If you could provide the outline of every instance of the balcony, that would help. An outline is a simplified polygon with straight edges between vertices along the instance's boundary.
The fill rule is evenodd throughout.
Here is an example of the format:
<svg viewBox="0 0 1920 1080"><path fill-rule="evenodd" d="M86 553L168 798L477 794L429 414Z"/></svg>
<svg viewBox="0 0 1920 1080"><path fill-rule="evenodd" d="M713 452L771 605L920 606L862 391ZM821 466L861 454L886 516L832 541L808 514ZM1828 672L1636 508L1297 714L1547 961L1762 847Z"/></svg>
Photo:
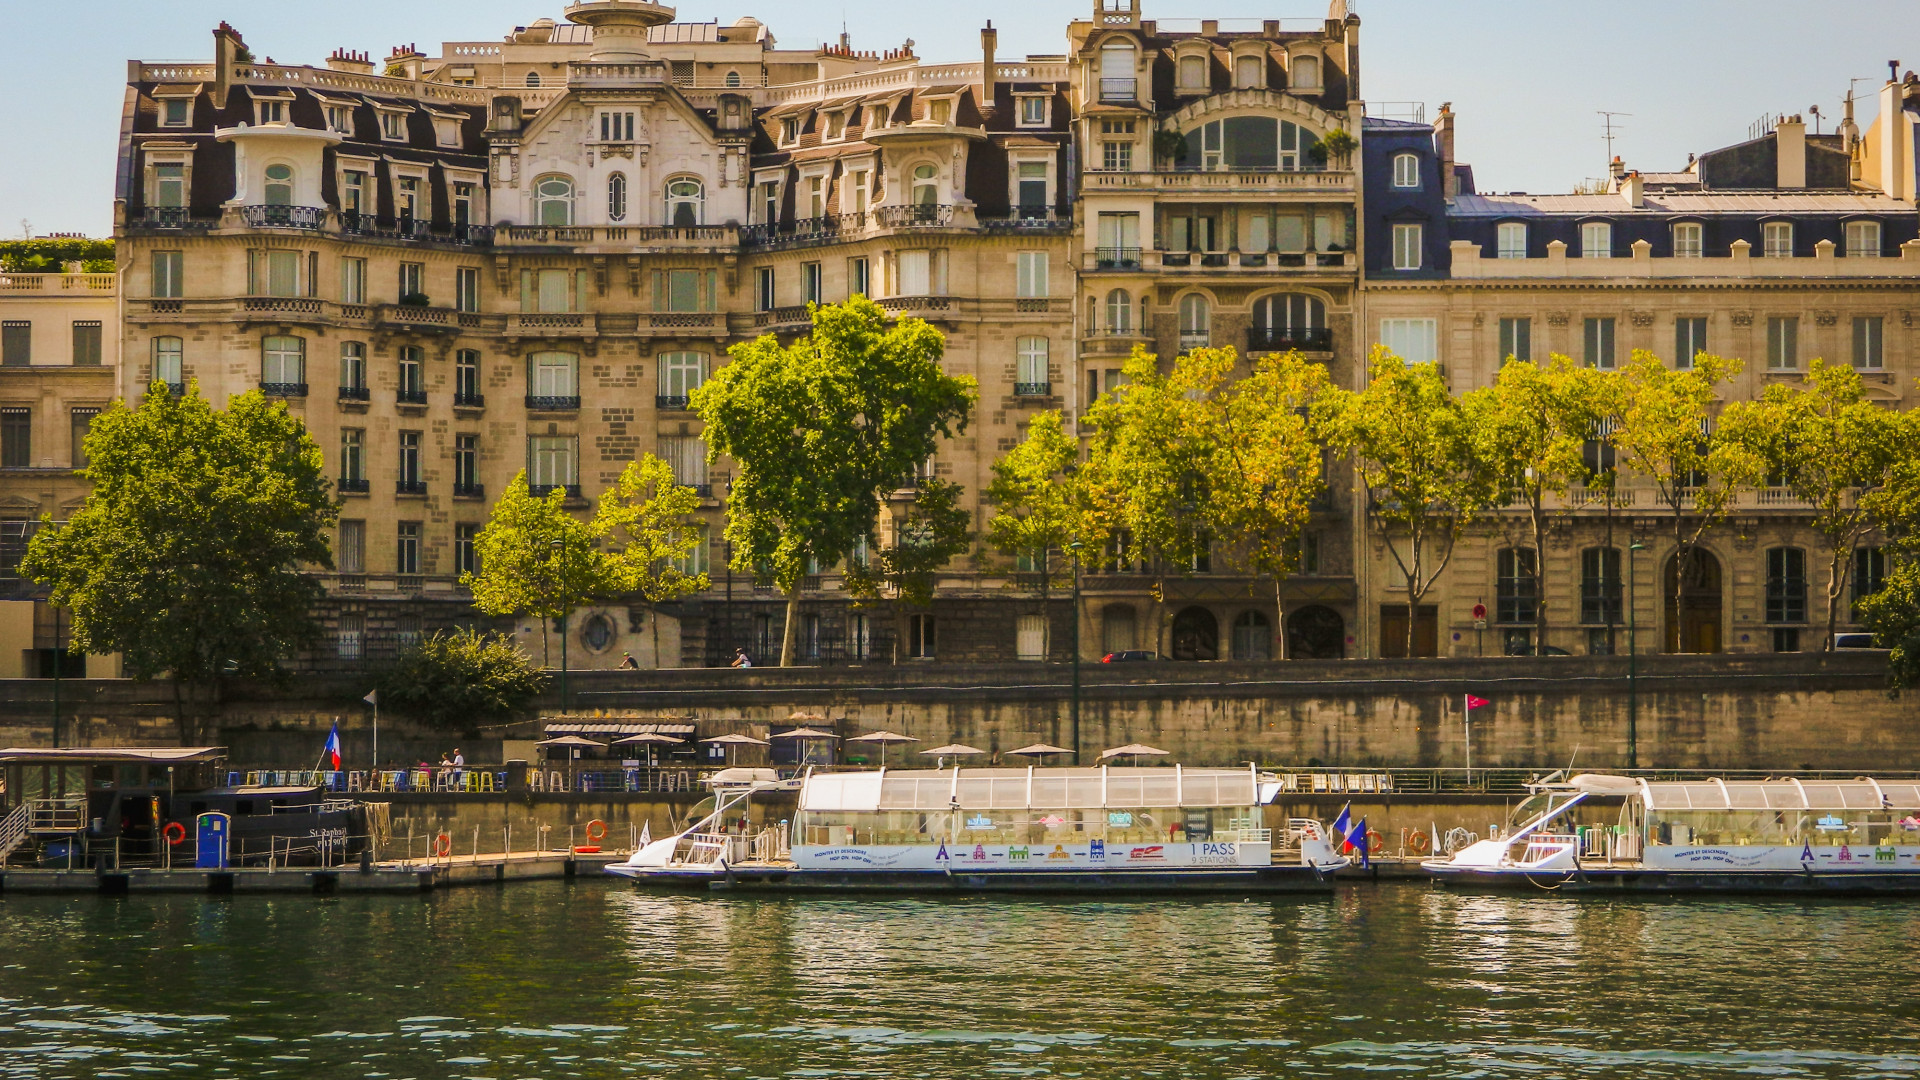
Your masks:
<svg viewBox="0 0 1920 1080"><path fill-rule="evenodd" d="M763 223L742 227L739 234L741 246L763 247L789 244L800 245L829 242L845 235L855 234L865 230L868 224L868 215L863 212L816 217L783 223Z"/></svg>
<svg viewBox="0 0 1920 1080"><path fill-rule="evenodd" d="M308 383L293 383L267 382L263 381L259 385L261 392L269 397L292 398L305 398L308 393Z"/></svg>
<svg viewBox="0 0 1920 1080"><path fill-rule="evenodd" d="M946 204L912 204L876 208L875 218L878 225L883 228L926 228L947 227L952 224L954 207Z"/></svg>
<svg viewBox="0 0 1920 1080"><path fill-rule="evenodd" d="M365 386L340 386L338 390L338 400L343 403L364 403L370 401L370 389Z"/></svg>
<svg viewBox="0 0 1920 1080"><path fill-rule="evenodd" d="M453 404L456 409L485 409L485 395L475 392L455 392L453 399Z"/></svg>
<svg viewBox="0 0 1920 1080"><path fill-rule="evenodd" d="M249 205L242 207L242 217L248 228L285 228L318 231L324 223L327 211L323 208L286 205Z"/></svg>
<svg viewBox="0 0 1920 1080"><path fill-rule="evenodd" d="M1047 207L1019 207L1009 217L981 219L980 225L990 233L1053 233L1070 231L1074 222L1071 214L1060 214Z"/></svg>
<svg viewBox="0 0 1920 1080"><path fill-rule="evenodd" d="M1032 398L1043 398L1051 396L1051 382L1023 382L1015 384L1014 393L1015 397Z"/></svg>
<svg viewBox="0 0 1920 1080"><path fill-rule="evenodd" d="M1202 198L1234 196L1255 193L1275 195L1351 196L1358 190L1351 170L1309 169L1219 169L1213 170L1173 169L1129 172L1089 170L1082 178L1082 191L1091 194L1110 192L1157 192Z"/></svg>
<svg viewBox="0 0 1920 1080"><path fill-rule="evenodd" d="M638 252L723 253L735 250L742 243L741 228L733 225L669 226L627 227L623 226L499 226L493 230L491 241L497 247L599 249L622 254Z"/></svg>
<svg viewBox="0 0 1920 1080"><path fill-rule="evenodd" d="M530 482L528 486L532 498L544 498L557 489L564 491L567 499L579 499L583 496L581 486L577 484L556 485L552 484L539 484Z"/></svg>
<svg viewBox="0 0 1920 1080"><path fill-rule="evenodd" d="M212 220L192 218L190 208L182 207L149 207L141 221L145 227L158 230L211 229L217 222Z"/></svg>
<svg viewBox="0 0 1920 1080"><path fill-rule="evenodd" d="M545 412L576 411L580 408L581 398L577 395L568 396L554 395L528 395L525 399L525 406L529 412Z"/></svg>
<svg viewBox="0 0 1920 1080"><path fill-rule="evenodd" d="M425 481L401 479L396 481L395 486L396 495L422 497L427 495L427 485Z"/></svg>
<svg viewBox="0 0 1920 1080"><path fill-rule="evenodd" d="M479 483L455 483L452 487L452 496L457 499L483 499L485 494L484 485Z"/></svg>
<svg viewBox="0 0 1920 1080"><path fill-rule="evenodd" d="M1096 252L1095 268L1101 270L1137 270L1141 268L1141 249L1137 247L1099 247Z"/></svg>
<svg viewBox="0 0 1920 1080"><path fill-rule="evenodd" d="M1181 332L1178 338L1178 350L1183 353L1211 347L1211 337L1210 332Z"/></svg>
<svg viewBox="0 0 1920 1080"><path fill-rule="evenodd" d="M248 313L307 315L321 315L324 309L324 301L313 298L274 296L250 296L242 298L242 309Z"/></svg>
<svg viewBox="0 0 1920 1080"><path fill-rule="evenodd" d="M1280 351L1297 350L1309 352L1327 352L1332 350L1332 337L1330 328L1318 327L1256 327L1248 329L1248 351Z"/></svg>
<svg viewBox="0 0 1920 1080"><path fill-rule="evenodd" d="M426 240L433 238L429 221L404 216L397 218L391 226L382 226L376 214L355 212L342 212L339 216L341 230L349 235L371 238L412 241Z"/></svg>
<svg viewBox="0 0 1920 1080"><path fill-rule="evenodd" d="M656 312L647 316L647 325L653 329L683 330L688 329L725 330L725 318L715 312Z"/></svg>
<svg viewBox="0 0 1920 1080"><path fill-rule="evenodd" d="M1138 104L1138 80L1133 78L1103 78L1099 79L1099 101L1104 104Z"/></svg>
<svg viewBox="0 0 1920 1080"><path fill-rule="evenodd" d="M424 389L410 388L404 388L396 391L396 404L404 406L425 406L428 402L428 394Z"/></svg>
<svg viewBox="0 0 1920 1080"><path fill-rule="evenodd" d="M343 477L338 480L336 484L337 491L342 494L353 494L364 495L369 493L370 489L369 481L364 478L353 478Z"/></svg>
<svg viewBox="0 0 1920 1080"><path fill-rule="evenodd" d="M657 410L668 411L690 411L690 397L686 395L656 395L655 404Z"/></svg>

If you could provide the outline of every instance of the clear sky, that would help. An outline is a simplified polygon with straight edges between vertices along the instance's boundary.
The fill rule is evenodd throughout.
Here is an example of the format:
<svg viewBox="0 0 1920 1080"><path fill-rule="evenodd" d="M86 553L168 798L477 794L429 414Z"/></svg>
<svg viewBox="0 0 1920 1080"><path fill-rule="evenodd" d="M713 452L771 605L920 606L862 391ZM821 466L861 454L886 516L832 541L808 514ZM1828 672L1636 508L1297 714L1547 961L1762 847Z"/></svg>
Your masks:
<svg viewBox="0 0 1920 1080"><path fill-rule="evenodd" d="M1601 109L1626 113L1614 146L1631 166L1652 170L1681 168L1687 154L1743 140L1761 114L1803 112L1816 103L1833 131L1850 78L1861 77L1863 129L1891 58L1920 68L1920 25L1914 0L1617 0L1607 4L1564 0L1351 0L1362 19L1363 92L1368 101L1452 102L1458 117L1457 157L1473 165L1481 191L1558 192L1604 172ZM290 64L318 64L337 46L385 56L395 44L414 43L430 54L445 40L497 40L517 25L562 14L564 0L325 0L301 4L284 0L98 0L78 6L55 0L14 0L5 4L9 34L0 43L0 85L10 106L0 112L0 144L11 151L0 163L0 236L18 237L26 220L34 232L110 232L115 147L125 85L125 59L205 59L211 55L211 29L223 18L240 29L256 54ZM785 48L836 38L844 21L856 48L881 50L911 38L928 61L961 61L978 58L978 28L988 18L1000 29L1000 56L1062 52L1066 22L1090 13L1093 0L983 0L930 6L898 0L685 0L677 7L682 21L759 17ZM1325 14L1325 0L1145 0L1149 18L1315 18Z"/></svg>

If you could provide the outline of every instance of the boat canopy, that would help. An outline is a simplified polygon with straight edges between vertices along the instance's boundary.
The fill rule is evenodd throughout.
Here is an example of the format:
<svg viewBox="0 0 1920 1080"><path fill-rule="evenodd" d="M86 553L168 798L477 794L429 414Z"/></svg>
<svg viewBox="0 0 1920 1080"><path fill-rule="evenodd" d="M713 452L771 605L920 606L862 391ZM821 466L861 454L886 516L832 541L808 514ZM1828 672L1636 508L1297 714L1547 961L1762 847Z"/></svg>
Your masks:
<svg viewBox="0 0 1920 1080"><path fill-rule="evenodd" d="M44 762L49 763L138 763L171 764L206 762L222 759L227 755L225 747L170 747L148 748L90 747L86 748L0 748L0 763Z"/></svg>
<svg viewBox="0 0 1920 1080"><path fill-rule="evenodd" d="M1250 807L1260 802L1253 770L1175 768L1160 767L991 768L932 770L883 770L876 772L813 774L800 794L801 811L976 810L1037 808L1065 810L1080 809L1182 807Z"/></svg>
<svg viewBox="0 0 1920 1080"><path fill-rule="evenodd" d="M1744 811L1790 810L1807 811L1886 810L1920 811L1920 781L1879 781L1869 778L1841 781L1824 780L1804 781L1789 779L1753 781L1745 780L1725 781L1641 782L1641 795L1649 811Z"/></svg>

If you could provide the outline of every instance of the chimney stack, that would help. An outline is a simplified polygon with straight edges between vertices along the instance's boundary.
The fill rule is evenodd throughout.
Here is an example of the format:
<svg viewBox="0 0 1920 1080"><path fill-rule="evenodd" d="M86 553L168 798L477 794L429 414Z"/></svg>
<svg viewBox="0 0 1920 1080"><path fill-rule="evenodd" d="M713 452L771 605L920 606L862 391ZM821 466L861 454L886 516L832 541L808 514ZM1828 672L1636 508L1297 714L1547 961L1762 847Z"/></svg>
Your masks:
<svg viewBox="0 0 1920 1080"><path fill-rule="evenodd" d="M1644 209L1644 182L1640 173L1636 170L1627 172L1621 177L1620 190L1628 206L1634 209Z"/></svg>
<svg viewBox="0 0 1920 1080"><path fill-rule="evenodd" d="M1444 197L1450 200L1458 195L1458 185L1454 162L1454 115L1451 110L1450 102L1442 102L1434 123L1434 130Z"/></svg>
<svg viewBox="0 0 1920 1080"><path fill-rule="evenodd" d="M1790 117L1783 117L1777 122L1775 134L1776 150L1776 186L1783 189L1805 188L1807 184L1805 124L1801 116L1797 114Z"/></svg>
<svg viewBox="0 0 1920 1080"><path fill-rule="evenodd" d="M994 108L994 101L996 74L997 31L989 20L981 32L981 44L983 56L981 83L979 90L979 105L983 112Z"/></svg>

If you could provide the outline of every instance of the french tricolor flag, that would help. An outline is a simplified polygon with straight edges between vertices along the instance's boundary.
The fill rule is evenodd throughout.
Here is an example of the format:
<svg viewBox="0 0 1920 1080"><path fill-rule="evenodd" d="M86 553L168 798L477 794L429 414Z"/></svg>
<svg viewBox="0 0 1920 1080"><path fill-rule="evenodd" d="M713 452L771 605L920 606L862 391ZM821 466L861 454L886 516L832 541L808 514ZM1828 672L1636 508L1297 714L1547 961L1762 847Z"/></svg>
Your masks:
<svg viewBox="0 0 1920 1080"><path fill-rule="evenodd" d="M336 720L323 747L322 760L328 763L329 770L338 771L341 766L341 741Z"/></svg>

